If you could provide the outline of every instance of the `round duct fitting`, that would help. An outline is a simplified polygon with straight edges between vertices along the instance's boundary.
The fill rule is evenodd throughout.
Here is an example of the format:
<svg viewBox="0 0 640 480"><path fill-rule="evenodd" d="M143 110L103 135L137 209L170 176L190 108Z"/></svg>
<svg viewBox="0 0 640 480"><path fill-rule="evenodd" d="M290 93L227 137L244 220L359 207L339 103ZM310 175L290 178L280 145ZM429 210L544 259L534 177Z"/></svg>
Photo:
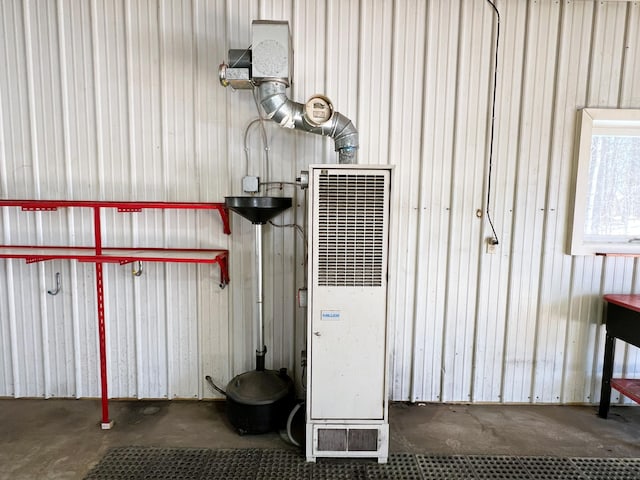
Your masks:
<svg viewBox="0 0 640 480"><path fill-rule="evenodd" d="M331 120L334 112L333 105L330 99L322 95L313 95L306 103L304 107L304 116L306 121L313 126L320 126L325 124Z"/></svg>

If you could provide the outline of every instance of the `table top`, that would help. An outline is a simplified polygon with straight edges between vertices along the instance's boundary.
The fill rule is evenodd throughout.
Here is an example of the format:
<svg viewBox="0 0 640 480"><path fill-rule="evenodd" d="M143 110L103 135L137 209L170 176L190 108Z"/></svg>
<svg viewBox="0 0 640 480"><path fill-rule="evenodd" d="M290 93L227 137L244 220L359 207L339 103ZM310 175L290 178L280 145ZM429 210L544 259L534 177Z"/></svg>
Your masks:
<svg viewBox="0 0 640 480"><path fill-rule="evenodd" d="M609 294L604 296L604 300L606 301L628 309L633 311L640 312L640 294Z"/></svg>

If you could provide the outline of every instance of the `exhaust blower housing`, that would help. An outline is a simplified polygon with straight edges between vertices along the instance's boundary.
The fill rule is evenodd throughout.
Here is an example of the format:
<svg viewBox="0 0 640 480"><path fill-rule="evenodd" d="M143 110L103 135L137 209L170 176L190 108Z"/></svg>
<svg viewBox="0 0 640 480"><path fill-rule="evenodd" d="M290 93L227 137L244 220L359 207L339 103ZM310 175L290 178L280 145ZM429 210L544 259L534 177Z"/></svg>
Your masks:
<svg viewBox="0 0 640 480"><path fill-rule="evenodd" d="M356 152L359 146L358 131L348 118L334 110L332 102L323 95L314 95L304 104L292 101L286 96L286 90L291 84L291 77L293 58L288 22L255 20L252 24L252 50L229 50L229 64L220 64L219 75L221 84L236 89L244 89L257 88L257 98L267 118L279 123L283 128L291 128L333 138L339 157L338 164L356 164Z"/></svg>

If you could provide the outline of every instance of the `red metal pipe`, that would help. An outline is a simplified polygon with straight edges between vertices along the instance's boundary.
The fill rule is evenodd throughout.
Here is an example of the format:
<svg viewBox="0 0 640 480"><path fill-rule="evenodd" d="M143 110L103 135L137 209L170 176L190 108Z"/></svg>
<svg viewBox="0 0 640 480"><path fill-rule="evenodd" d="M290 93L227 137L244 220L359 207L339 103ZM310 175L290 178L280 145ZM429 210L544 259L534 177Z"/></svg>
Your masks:
<svg viewBox="0 0 640 480"><path fill-rule="evenodd" d="M103 264L99 262L96 265L97 304L100 360L101 393L102 415L101 425L103 429L107 429L111 428L111 423L109 419L108 398L107 366L106 349L105 315L104 306L103 273Z"/></svg>
<svg viewBox="0 0 640 480"><path fill-rule="evenodd" d="M97 256L102 255L102 248L101 229L101 225L100 208L96 206L97 207L93 207L94 213L94 230L95 252Z"/></svg>
<svg viewBox="0 0 640 480"><path fill-rule="evenodd" d="M133 202L103 201L63 200L18 200L0 199L0 207L5 206L21 207L24 211L54 211L58 208L70 207L115 208L122 212L136 212L145 209L179 209L202 210L217 210L221 217L223 224L223 229L225 234L230 234L230 225L228 211L224 203L175 202Z"/></svg>
<svg viewBox="0 0 640 480"><path fill-rule="evenodd" d="M135 208L143 209L147 208L156 209L197 209L208 210L224 208L224 203L175 202L168 202L104 201L64 200L24 200L0 199L0 206L13 206L22 207L26 209L36 208L75 207L95 207L128 209Z"/></svg>
<svg viewBox="0 0 640 480"><path fill-rule="evenodd" d="M109 419L108 402L108 390L107 371L106 348L105 318L104 303L103 274L103 264L100 262L96 262L96 275L98 322L100 361L101 392L102 414L102 420L101 425L103 429L108 429L112 426ZM102 255L101 223L100 210L100 206L94 206L94 230L95 252L97 256Z"/></svg>

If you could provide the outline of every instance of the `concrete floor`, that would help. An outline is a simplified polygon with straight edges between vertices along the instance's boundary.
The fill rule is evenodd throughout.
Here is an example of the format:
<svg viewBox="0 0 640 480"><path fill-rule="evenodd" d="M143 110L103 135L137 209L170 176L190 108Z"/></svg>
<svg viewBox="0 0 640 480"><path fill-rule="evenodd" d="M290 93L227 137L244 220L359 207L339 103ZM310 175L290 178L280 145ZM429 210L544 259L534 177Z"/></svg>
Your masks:
<svg viewBox="0 0 640 480"><path fill-rule="evenodd" d="M293 448L277 433L254 436L239 436L233 431L224 414L224 402L112 401L110 405L111 418L116 422L112 430L103 431L99 427L100 405L97 400L8 400L0 400L0 479L81 479L102 457L108 448L118 446L196 447L209 448ZM595 407L571 406L533 406L443 405L439 404L411 405L397 403L390 407L391 451L435 455L502 455L580 457L640 457L640 407L613 407L608 420L597 418Z"/></svg>

